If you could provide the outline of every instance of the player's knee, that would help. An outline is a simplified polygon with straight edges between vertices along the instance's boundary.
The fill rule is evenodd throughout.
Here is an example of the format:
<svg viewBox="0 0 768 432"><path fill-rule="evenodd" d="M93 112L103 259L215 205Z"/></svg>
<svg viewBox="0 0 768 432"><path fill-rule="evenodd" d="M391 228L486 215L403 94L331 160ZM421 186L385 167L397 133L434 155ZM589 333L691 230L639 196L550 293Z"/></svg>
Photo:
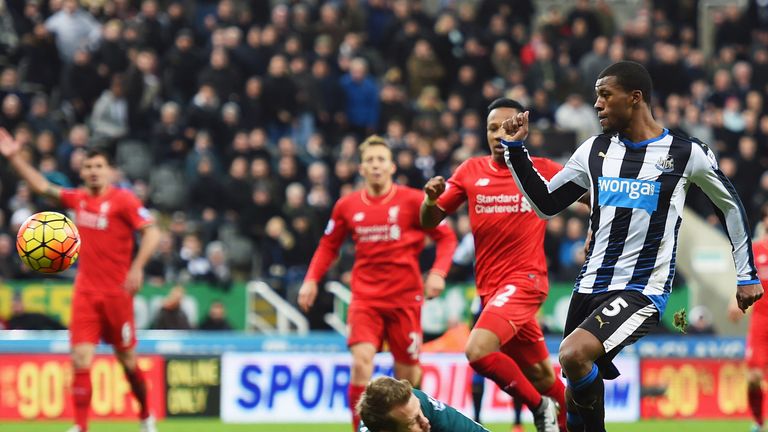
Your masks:
<svg viewBox="0 0 768 432"><path fill-rule="evenodd" d="M482 344L472 343L468 343L465 349L465 353L466 357L470 363L479 360L492 352L490 349Z"/></svg>
<svg viewBox="0 0 768 432"><path fill-rule="evenodd" d="M356 376L364 376L372 373L373 367L373 358L363 355L354 355L352 359L352 373Z"/></svg>
<svg viewBox="0 0 768 432"><path fill-rule="evenodd" d="M86 353L82 353L74 352L71 356L73 367L75 369L80 369L78 370L86 369L90 369L92 361L92 357Z"/></svg>
<svg viewBox="0 0 768 432"><path fill-rule="evenodd" d="M566 339L560 347L559 354L559 361L561 365L566 371L570 370L579 369L585 364L590 361L589 357L584 349L574 344L569 344Z"/></svg>
<svg viewBox="0 0 768 432"><path fill-rule="evenodd" d="M747 376L747 384L750 389L756 389L762 387L763 376L762 371L758 369L757 370L749 369Z"/></svg>

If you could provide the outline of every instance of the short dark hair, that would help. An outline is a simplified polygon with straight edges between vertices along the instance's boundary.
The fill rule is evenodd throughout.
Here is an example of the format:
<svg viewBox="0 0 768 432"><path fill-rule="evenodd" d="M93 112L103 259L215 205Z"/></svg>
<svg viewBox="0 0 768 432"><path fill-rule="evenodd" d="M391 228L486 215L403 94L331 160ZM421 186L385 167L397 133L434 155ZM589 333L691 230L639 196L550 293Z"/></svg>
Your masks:
<svg viewBox="0 0 768 432"><path fill-rule="evenodd" d="M598 77L600 79L608 76L612 76L616 77L618 85L628 92L638 90L642 92L644 101L649 105L651 104L651 96L653 89L651 76L645 67L637 62L629 61L620 61L609 66L602 71Z"/></svg>
<svg viewBox="0 0 768 432"><path fill-rule="evenodd" d="M510 108L515 109L521 112L525 110L523 106L518 101L508 98L501 97L503 98L498 98L491 102L487 108L489 114L493 110L499 108Z"/></svg>
<svg viewBox="0 0 768 432"><path fill-rule="evenodd" d="M97 147L92 147L87 149L86 155L86 159L89 159L100 156L104 158L109 166L114 166L113 160L111 154L105 149Z"/></svg>

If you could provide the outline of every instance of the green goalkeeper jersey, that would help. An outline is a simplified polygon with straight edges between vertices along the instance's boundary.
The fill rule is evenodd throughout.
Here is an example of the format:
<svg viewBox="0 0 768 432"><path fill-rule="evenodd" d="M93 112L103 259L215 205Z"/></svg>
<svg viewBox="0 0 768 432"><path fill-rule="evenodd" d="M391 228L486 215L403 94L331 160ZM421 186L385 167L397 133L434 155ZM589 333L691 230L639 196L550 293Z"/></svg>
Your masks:
<svg viewBox="0 0 768 432"><path fill-rule="evenodd" d="M422 411L425 417L429 420L431 427L431 432L489 432L487 429L467 417L452 407L436 399L417 389L413 389L414 395L419 399ZM369 432L369 429L361 422L358 432Z"/></svg>

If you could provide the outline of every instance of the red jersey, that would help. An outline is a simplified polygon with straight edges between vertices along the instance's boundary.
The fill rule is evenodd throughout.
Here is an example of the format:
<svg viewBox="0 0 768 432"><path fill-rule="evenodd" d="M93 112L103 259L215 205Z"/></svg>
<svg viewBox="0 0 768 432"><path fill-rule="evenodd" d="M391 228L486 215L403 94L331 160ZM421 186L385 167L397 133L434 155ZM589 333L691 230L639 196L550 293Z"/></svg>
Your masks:
<svg viewBox="0 0 768 432"><path fill-rule="evenodd" d="M768 238L763 238L765 239L753 243L752 247L758 276L765 291L768 291ZM753 313L768 316L768 301L763 297L755 303Z"/></svg>
<svg viewBox="0 0 768 432"><path fill-rule="evenodd" d="M475 243L476 257L475 270L478 294L483 297L492 294L499 288L529 275L536 275L546 282L547 268L543 244L546 222L537 216L518 188L508 168L497 164L490 156L470 158L460 165L448 181L446 191L438 198L437 205L444 211L451 214L465 201L469 201L468 208L470 221ZM535 168L548 180L563 167L545 158L532 158Z"/></svg>
<svg viewBox="0 0 768 432"><path fill-rule="evenodd" d="M75 288L84 291L96 291L104 293L123 291L123 285L132 260L134 244L134 232L153 223L151 214L134 194L127 190L110 187L102 196L93 196L83 189L61 189L61 203L66 207L75 210L74 220L81 236L81 247L78 262L78 270L75 282Z"/></svg>
<svg viewBox="0 0 768 432"><path fill-rule="evenodd" d="M436 257L431 270L445 276L450 268L453 253L457 242L452 229L444 223L432 230L423 230L420 225L419 212L423 196L423 191L394 184L389 192L379 197L370 197L365 190L354 192L340 199L334 206L324 234L312 259L305 281L319 281L337 256L344 240L350 233L355 245L355 256L351 280L352 300L365 302L371 305L383 307L398 307L422 304L423 300L423 285L419 263L419 256L424 246L426 232L436 243Z"/></svg>

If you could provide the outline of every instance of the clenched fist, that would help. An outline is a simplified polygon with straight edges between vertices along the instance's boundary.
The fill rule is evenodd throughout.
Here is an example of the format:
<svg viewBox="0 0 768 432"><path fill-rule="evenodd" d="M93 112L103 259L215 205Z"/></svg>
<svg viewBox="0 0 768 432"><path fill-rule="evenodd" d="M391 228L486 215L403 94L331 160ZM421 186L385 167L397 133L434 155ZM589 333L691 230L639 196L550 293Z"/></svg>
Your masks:
<svg viewBox="0 0 768 432"><path fill-rule="evenodd" d="M507 141L523 141L527 138L529 129L529 112L525 111L505 120L502 124L502 127L507 135L503 139Z"/></svg>
<svg viewBox="0 0 768 432"><path fill-rule="evenodd" d="M428 181L424 187L424 190L429 200L434 201L445 191L446 187L446 180L441 176L435 176Z"/></svg>

